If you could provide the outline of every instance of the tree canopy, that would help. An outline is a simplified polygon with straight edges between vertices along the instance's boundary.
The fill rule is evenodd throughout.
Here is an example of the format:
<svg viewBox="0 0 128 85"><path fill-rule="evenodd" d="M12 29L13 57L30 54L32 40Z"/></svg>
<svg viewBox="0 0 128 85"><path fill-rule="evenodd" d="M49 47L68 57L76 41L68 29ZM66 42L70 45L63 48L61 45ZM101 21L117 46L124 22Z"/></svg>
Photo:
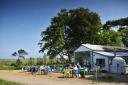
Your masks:
<svg viewBox="0 0 128 85"><path fill-rule="evenodd" d="M96 38L98 34L98 32L100 32L102 26L101 23L100 19L97 13L93 12L92 13L89 9L81 8L76 8L78 9L74 9L66 10L68 9L63 9L59 12L57 16L56 16L51 19L51 23L49 27L44 31L41 34L42 39L41 40L39 43L39 44L41 47L41 48L40 52L44 52L44 50L48 50L47 54L53 58L57 55L60 54L66 54L69 58L69 62L72 52L73 51L79 46L83 43L92 43L92 44L96 43Z"/></svg>
<svg viewBox="0 0 128 85"><path fill-rule="evenodd" d="M122 42L123 40L124 45L128 47L128 17L124 18L123 18L116 20L111 20L110 22L110 20L105 23L107 24L104 24L103 29L103 30L107 30L107 31L112 29L112 27L114 27L118 26L118 31L121 35L119 36L122 37Z"/></svg>
<svg viewBox="0 0 128 85"><path fill-rule="evenodd" d="M97 13L93 12L88 9L82 8L75 8L77 9L72 9L66 10L68 9L63 9L55 16L51 19L51 23L50 24L46 29L46 30L41 32L41 39L39 43L41 50L40 48L40 52L44 52L45 50L49 51L47 53L48 56L49 54L50 58L54 58L55 56L59 55L62 57L63 55L67 55L69 60L70 61L71 61L71 57L74 50L84 43L97 44L106 45L123 46L123 43L128 46L128 33L128 28L127 30L128 24L128 18L123 18L118 20L114 20L108 21L102 26L100 18ZM119 26L119 31L115 31L110 28L114 27L116 26ZM123 42L122 44L122 40Z"/></svg>
<svg viewBox="0 0 128 85"><path fill-rule="evenodd" d="M104 31L100 33L99 32L98 42L97 43L101 45L105 45L114 46L124 46L121 39L121 33L117 32L113 30L106 30L108 31Z"/></svg>
<svg viewBox="0 0 128 85"><path fill-rule="evenodd" d="M122 40L125 46L128 47L128 27L126 28L124 28L121 30L120 31L122 38Z"/></svg>

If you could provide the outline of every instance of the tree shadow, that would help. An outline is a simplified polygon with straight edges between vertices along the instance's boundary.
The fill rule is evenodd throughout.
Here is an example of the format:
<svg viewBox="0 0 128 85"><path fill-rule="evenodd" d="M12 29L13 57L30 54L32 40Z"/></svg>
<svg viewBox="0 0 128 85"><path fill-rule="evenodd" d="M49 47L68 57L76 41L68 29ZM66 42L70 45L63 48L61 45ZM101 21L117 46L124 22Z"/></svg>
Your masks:
<svg viewBox="0 0 128 85"><path fill-rule="evenodd" d="M87 80L91 80L93 82L100 82L111 83L128 83L128 75L123 75L115 74L111 74L105 73L107 74L101 75L101 76L97 78L97 81L96 80L96 76L95 75L88 77L84 78Z"/></svg>

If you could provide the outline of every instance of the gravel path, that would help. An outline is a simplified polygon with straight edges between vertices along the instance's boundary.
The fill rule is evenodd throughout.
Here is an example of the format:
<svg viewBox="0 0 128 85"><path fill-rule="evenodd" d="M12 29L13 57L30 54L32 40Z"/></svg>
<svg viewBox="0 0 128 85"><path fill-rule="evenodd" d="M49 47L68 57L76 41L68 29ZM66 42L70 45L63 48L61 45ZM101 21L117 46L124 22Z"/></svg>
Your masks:
<svg viewBox="0 0 128 85"><path fill-rule="evenodd" d="M25 85L128 85L128 83L101 83L101 82L96 84L89 80L74 79L65 79L54 77L53 77L55 75L59 75L57 74L51 74L54 75L53 76L47 77L48 76L40 75L42 76L36 75L31 75L30 73L26 73L17 71L0 71L0 78L7 80L21 83Z"/></svg>

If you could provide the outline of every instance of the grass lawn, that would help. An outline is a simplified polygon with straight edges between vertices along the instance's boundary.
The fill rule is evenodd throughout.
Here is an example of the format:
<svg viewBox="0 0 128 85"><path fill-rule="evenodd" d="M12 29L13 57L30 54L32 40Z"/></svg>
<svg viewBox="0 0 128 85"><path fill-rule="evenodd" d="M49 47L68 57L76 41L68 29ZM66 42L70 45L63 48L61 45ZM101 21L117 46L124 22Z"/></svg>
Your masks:
<svg viewBox="0 0 128 85"><path fill-rule="evenodd" d="M22 84L17 83L15 82L11 82L6 80L0 79L0 85L24 85Z"/></svg>

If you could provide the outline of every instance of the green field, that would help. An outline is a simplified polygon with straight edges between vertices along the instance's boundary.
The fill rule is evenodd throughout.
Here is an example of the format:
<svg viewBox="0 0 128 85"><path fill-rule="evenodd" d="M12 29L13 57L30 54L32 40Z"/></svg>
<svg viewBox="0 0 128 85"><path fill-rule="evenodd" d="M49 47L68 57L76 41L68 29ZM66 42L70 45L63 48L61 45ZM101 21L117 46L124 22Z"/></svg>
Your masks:
<svg viewBox="0 0 128 85"><path fill-rule="evenodd" d="M15 64L15 61L17 60L5 59L0 59L0 70L14 70L15 69L15 65L14 67Z"/></svg>
<svg viewBox="0 0 128 85"><path fill-rule="evenodd" d="M22 84L17 83L15 82L11 82L6 80L0 79L0 85L24 85Z"/></svg>

